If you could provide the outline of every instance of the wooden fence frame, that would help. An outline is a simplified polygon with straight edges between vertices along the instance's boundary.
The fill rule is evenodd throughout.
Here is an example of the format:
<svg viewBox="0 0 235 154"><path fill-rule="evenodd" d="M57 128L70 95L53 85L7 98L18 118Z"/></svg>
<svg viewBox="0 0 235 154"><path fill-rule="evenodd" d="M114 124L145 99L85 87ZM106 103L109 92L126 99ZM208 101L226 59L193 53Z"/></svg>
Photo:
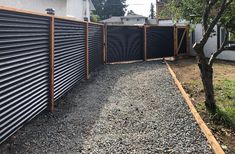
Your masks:
<svg viewBox="0 0 235 154"><path fill-rule="evenodd" d="M190 37L189 35L190 25L185 25L187 26L175 26L175 38L176 42L174 43L176 43L175 48L175 54L176 56L181 55L186 55L190 53ZM186 53L182 54L179 54L179 50L181 45L181 43L185 35L186 39ZM180 45L179 43L178 36L178 29L185 29L184 33L180 41Z"/></svg>

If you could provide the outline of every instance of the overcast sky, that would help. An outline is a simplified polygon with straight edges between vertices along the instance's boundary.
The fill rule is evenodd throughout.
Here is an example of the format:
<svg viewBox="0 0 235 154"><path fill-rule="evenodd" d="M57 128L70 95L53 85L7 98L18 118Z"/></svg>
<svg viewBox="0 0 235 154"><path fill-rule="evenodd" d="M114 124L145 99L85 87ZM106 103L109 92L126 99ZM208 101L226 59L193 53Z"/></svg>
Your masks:
<svg viewBox="0 0 235 154"><path fill-rule="evenodd" d="M150 7L152 2L156 8L156 0L127 0L126 2L129 6L128 5L128 10L132 10L137 14L142 15L148 17L150 14ZM136 5L131 5L134 4Z"/></svg>

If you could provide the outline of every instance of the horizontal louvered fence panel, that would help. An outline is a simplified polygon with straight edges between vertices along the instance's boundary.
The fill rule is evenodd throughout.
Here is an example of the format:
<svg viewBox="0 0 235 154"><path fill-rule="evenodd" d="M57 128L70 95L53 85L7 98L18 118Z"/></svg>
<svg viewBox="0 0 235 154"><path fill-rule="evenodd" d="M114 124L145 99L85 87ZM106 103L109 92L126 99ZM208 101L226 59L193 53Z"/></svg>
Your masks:
<svg viewBox="0 0 235 154"><path fill-rule="evenodd" d="M55 37L54 60L54 98L57 99L70 89L73 85L85 78L85 73L86 51L86 25L87 24L78 22L72 21L67 20L55 19Z"/></svg>
<svg viewBox="0 0 235 154"><path fill-rule="evenodd" d="M95 70L101 65L103 64L103 31L103 27L102 25L98 25L90 23L89 22L88 29L88 41L89 63L89 73Z"/></svg>
<svg viewBox="0 0 235 154"><path fill-rule="evenodd" d="M143 60L144 58L144 29L143 27L133 26L107 26L107 62L119 62L137 60Z"/></svg>
<svg viewBox="0 0 235 154"><path fill-rule="evenodd" d="M152 27L147 27L147 58L158 58L169 57L174 56L174 27L166 27L150 26Z"/></svg>
<svg viewBox="0 0 235 154"><path fill-rule="evenodd" d="M0 102L0 142L2 142L21 127L26 122L34 117L47 107L49 95L49 65L50 33L50 18L46 17L14 12L2 10L0 10L0 83L1 87Z"/></svg>

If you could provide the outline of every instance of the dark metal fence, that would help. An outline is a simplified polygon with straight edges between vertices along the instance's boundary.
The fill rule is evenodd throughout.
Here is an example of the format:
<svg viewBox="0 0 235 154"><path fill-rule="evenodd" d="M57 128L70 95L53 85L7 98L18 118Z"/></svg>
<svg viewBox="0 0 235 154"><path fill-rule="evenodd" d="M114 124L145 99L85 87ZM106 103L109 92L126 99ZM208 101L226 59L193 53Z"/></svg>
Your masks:
<svg viewBox="0 0 235 154"><path fill-rule="evenodd" d="M153 26L149 26L151 27L147 27L146 33L147 33L146 43L147 45L147 50L146 48L147 55L147 59L159 58L166 57L170 57L174 56L174 27L167 27Z"/></svg>
<svg viewBox="0 0 235 154"><path fill-rule="evenodd" d="M103 25L96 24L92 23L89 23L88 28L89 26L88 33L88 46L89 58L88 56L89 62L89 73L95 70L102 64L103 64L103 43L105 43L101 40L103 40Z"/></svg>
<svg viewBox="0 0 235 154"><path fill-rule="evenodd" d="M1 114L0 143L13 133L26 122L38 114L47 107L49 95L49 69L50 23L50 18L45 16L40 16L22 13L13 12L4 10L0 10L0 72L1 96L0 100Z"/></svg>
<svg viewBox="0 0 235 154"><path fill-rule="evenodd" d="M130 61L135 60L143 60L144 58L144 31L143 27L135 26L113 26L113 25L107 27L107 63L114 62Z"/></svg>
<svg viewBox="0 0 235 154"><path fill-rule="evenodd" d="M37 14L28 12L9 9L0 6L0 84L1 88L0 95L0 144L20 128L23 124L33 118L48 107L52 112L54 108L54 101L58 99L77 83L83 79L88 79L90 73L100 66L104 61L108 62L119 62L137 60L146 60L149 58L156 58L174 56L180 53L185 53L188 49L188 42L187 38L188 32L185 27L180 27L181 29L177 29L177 27L139 26L108 26L105 32L102 24L91 23L56 17L51 15ZM106 53L104 56L104 40L106 40ZM103 37L106 33L106 38ZM184 31L180 30L184 28Z"/></svg>
<svg viewBox="0 0 235 154"><path fill-rule="evenodd" d="M183 54L188 52L189 41L188 40L188 27L186 26L176 27L178 26L156 26L154 25L138 26L114 25L108 25L106 30L107 36L106 43L107 43L106 54L106 63L120 62L140 60L145 60L159 58L171 57L176 56L179 54Z"/></svg>
<svg viewBox="0 0 235 154"><path fill-rule="evenodd" d="M57 19L55 19L55 37L54 60L54 95L55 99L57 99L70 89L73 85L79 81L80 81L85 78L86 60L86 23L81 23L72 21Z"/></svg>
<svg viewBox="0 0 235 154"><path fill-rule="evenodd" d="M101 55L103 50L102 26L94 26L91 24L88 28L88 23L86 22L54 17L54 16L9 9L0 7L0 87L1 85L0 98L0 144L20 128L25 123L40 113L47 108L54 110L54 100L56 100L77 83L88 76L98 65L102 64L103 60L97 55ZM90 33L90 38L88 44L88 33ZM90 45L90 53L87 52ZM88 61L89 56L92 58ZM88 66L90 66L90 71Z"/></svg>

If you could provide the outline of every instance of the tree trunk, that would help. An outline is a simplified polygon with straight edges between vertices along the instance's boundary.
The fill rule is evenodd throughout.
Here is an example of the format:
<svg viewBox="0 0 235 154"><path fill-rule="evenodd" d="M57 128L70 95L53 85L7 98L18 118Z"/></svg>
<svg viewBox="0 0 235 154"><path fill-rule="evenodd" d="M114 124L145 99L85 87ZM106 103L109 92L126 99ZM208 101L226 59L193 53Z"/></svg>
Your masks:
<svg viewBox="0 0 235 154"><path fill-rule="evenodd" d="M214 95L213 80L213 70L212 66L208 65L207 60L206 61L205 57L198 56L198 64L201 74L201 79L203 84L205 95L205 99L206 99L205 103L207 110L213 114L217 113L216 112L216 104Z"/></svg>

